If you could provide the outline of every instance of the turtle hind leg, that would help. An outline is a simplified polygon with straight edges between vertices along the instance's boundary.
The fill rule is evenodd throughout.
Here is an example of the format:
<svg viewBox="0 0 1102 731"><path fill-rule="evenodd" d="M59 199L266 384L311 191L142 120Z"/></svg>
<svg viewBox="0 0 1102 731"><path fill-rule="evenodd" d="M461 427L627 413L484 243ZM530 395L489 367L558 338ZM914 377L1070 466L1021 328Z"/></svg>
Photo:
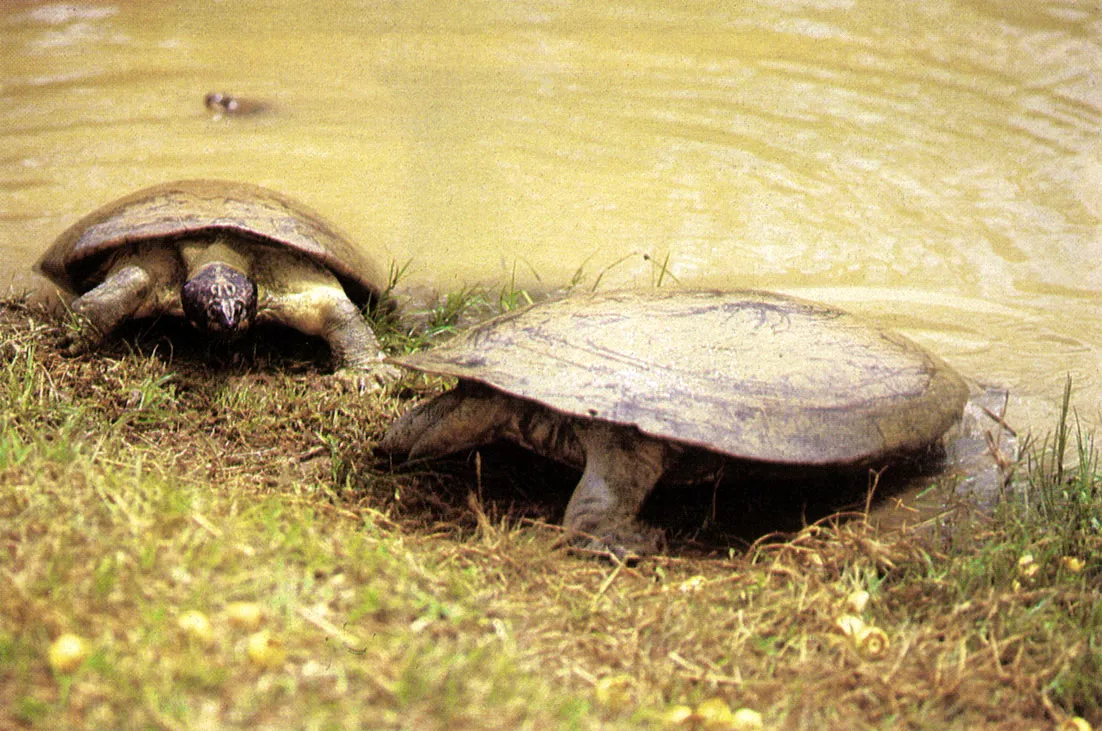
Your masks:
<svg viewBox="0 0 1102 731"><path fill-rule="evenodd" d="M382 451L395 454L407 454L410 459L436 457L471 448L494 441L509 422L510 410L507 397L492 393L473 395L465 393L463 389L454 389L416 407L399 418L388 430L379 446Z"/></svg>
<svg viewBox="0 0 1102 731"><path fill-rule="evenodd" d="M96 344L113 331L126 319L134 315L148 298L154 285L154 276L144 268L136 264L127 264L117 268L99 285L73 300L70 306L73 313L91 325L78 335L64 337L62 344L63 349L70 354L77 354Z"/></svg>
<svg viewBox="0 0 1102 731"><path fill-rule="evenodd" d="M644 525L637 518L640 509L671 461L671 445L643 436L633 429L596 422L578 424L575 430L585 452L585 469L566 509L564 527L573 540L585 549L611 552L618 557L655 553L664 546L664 535L659 529Z"/></svg>

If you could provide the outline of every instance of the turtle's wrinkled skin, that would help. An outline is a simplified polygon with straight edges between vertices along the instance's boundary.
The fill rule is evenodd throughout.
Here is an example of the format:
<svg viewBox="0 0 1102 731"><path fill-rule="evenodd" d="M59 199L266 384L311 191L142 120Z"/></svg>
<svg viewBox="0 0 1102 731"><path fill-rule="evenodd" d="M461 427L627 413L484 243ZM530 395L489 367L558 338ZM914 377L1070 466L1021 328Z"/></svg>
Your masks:
<svg viewBox="0 0 1102 731"><path fill-rule="evenodd" d="M38 269L58 285L77 294L70 307L95 327L85 346L114 331L124 320L166 314L185 317L202 331L223 336L243 332L254 323L279 323L328 341L339 369L367 375L377 384L394 380L398 371L385 363L376 339L360 313L359 306L376 301L385 280L380 271L316 213L274 191L248 184L213 180L185 180L143 189L98 209L63 232L39 261Z"/></svg>
<svg viewBox="0 0 1102 731"><path fill-rule="evenodd" d="M879 329L837 309L775 294L752 291L623 291L577 296L540 304L490 320L439 348L389 361L411 369L460 378L459 387L413 409L393 424L380 445L384 451L413 458L436 457L504 438L584 471L567 508L563 524L569 533L586 536L590 546L620 553L649 553L659 548L661 534L635 520L641 505L658 481L695 481L716 474L726 458L781 465L850 468L923 449L933 443L960 418L969 390L961 378L943 362L900 335Z"/></svg>

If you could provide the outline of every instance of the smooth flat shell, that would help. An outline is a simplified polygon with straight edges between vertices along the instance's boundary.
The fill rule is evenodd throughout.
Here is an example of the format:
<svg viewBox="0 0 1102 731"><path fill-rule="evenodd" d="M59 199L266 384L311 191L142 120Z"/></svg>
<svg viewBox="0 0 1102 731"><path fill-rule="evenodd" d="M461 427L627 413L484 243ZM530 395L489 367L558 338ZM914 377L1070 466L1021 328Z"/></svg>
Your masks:
<svg viewBox="0 0 1102 731"><path fill-rule="evenodd" d="M360 304L378 295L387 282L379 268L360 253L354 245L311 209L274 191L252 184L215 180L185 180L145 188L102 207L83 218L61 234L39 261L38 268L56 283L82 294L100 281L102 265L110 255L125 245L161 240L170 241L225 232L245 241L287 247L316 261L334 272L352 299Z"/></svg>
<svg viewBox="0 0 1102 731"><path fill-rule="evenodd" d="M646 434L698 446L733 457L787 464L851 464L895 452L921 448L940 437L960 416L967 396L967 385L945 363L906 338L829 307L777 294L753 291L622 291L574 296L537 305L487 321L441 347L390 361L416 370L474 380L571 415L635 426Z"/></svg>

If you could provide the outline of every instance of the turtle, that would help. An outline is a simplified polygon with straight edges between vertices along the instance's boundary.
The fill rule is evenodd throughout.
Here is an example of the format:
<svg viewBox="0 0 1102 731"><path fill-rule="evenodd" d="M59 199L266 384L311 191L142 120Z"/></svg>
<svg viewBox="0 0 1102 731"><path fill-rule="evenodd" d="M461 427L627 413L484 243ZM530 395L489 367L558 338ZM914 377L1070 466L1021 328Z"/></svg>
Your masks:
<svg viewBox="0 0 1102 731"><path fill-rule="evenodd" d="M259 100L242 97L222 92L212 92L204 95L204 106L217 118L224 116L253 116L269 111L270 107L268 103Z"/></svg>
<svg viewBox="0 0 1102 731"><path fill-rule="evenodd" d="M781 470L798 467L853 469L925 451L961 417L970 389L949 365L912 341L833 307L779 294L752 290L682 290L623 290L566 296L498 316L433 349L387 360L400 367L459 379L456 387L406 412L389 427L378 447L395 458L433 458L504 439L583 472L565 510L564 527L573 544L622 556L650 554L662 548L664 532L639 521L639 510L658 482L683 484L716 478L729 460Z"/></svg>
<svg viewBox="0 0 1102 731"><path fill-rule="evenodd" d="M278 323L327 340L339 371L357 377L367 375L376 385L394 380L399 372L386 363L374 334L363 318L359 306L377 303L386 280L374 264L359 253L353 244L317 214L278 192L248 183L199 179L175 181L142 189L93 211L63 232L38 261L37 269L58 285L77 294L70 308L94 327L69 349L79 351L97 343L125 320L167 314L184 317L202 332L219 338L242 333L254 323Z"/></svg>

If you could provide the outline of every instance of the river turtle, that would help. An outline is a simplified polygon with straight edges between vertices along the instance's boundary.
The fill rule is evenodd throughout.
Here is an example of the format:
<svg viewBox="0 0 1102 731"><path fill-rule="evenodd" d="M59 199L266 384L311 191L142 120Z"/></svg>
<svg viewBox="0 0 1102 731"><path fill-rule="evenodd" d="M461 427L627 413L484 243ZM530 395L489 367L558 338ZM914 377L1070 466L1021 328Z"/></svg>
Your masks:
<svg viewBox="0 0 1102 731"><path fill-rule="evenodd" d="M216 118L224 116L248 116L257 115L269 110L269 105L262 101L237 96L222 92L210 92L204 96L204 105Z"/></svg>
<svg viewBox="0 0 1102 731"><path fill-rule="evenodd" d="M244 183L213 180L186 180L148 187L109 204L84 217L61 234L39 261L38 269L57 284L78 294L70 306L95 327L78 346L92 345L127 319L168 314L186 317L197 329L221 337L243 332L253 323L276 322L327 340L338 367L346 373L370 374L378 383L393 380L398 371L385 363L375 336L362 317L358 306L377 301L385 280L378 269L316 213L274 191Z"/></svg>
<svg viewBox="0 0 1102 731"><path fill-rule="evenodd" d="M658 481L689 482L716 477L727 458L779 466L857 467L928 448L960 418L969 391L951 367L911 341L830 307L782 295L755 291L664 291L658 290L577 295L542 303L489 320L438 348L389 360L402 367L459 378L458 386L398 418L379 445L383 451L412 458L436 457L504 438L583 471L565 511L566 531L590 547L619 554L652 552L661 545L661 532L638 523L637 512Z"/></svg>

